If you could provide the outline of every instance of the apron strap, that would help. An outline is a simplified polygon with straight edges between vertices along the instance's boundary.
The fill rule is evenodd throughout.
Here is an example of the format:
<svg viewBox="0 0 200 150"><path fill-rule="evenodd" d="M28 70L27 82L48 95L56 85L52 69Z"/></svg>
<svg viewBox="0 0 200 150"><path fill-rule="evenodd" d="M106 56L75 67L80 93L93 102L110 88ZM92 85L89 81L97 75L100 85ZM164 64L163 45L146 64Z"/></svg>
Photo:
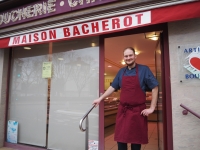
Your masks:
<svg viewBox="0 0 200 150"><path fill-rule="evenodd" d="M125 115L127 110L133 110L133 108L139 107L140 109L140 106L145 105L145 103L137 105L133 105L125 104L120 103L120 105L123 107L122 112L124 117Z"/></svg>

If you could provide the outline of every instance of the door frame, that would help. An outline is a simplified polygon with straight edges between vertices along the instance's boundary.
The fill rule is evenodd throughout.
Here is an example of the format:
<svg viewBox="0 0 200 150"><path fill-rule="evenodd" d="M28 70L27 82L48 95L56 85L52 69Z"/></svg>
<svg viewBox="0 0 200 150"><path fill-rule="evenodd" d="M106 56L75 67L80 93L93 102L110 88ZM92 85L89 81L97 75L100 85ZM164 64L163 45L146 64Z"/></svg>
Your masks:
<svg viewBox="0 0 200 150"><path fill-rule="evenodd" d="M168 31L168 25L167 23L163 23L161 24L151 25L128 30L122 31L117 32L108 34L100 35L99 40L100 49L99 56L100 67L99 68L99 93L104 93L104 58L105 60L104 52L105 54L104 45L104 39L114 37L127 35L136 34L154 31L157 30L163 31L163 52L161 53L162 77L163 101L162 106L163 104L163 129L164 149L167 150L173 150L173 140L172 119L172 113L171 94L171 90L170 77L169 79L170 73L170 65L169 52ZM104 139L104 103L101 103L99 107L99 148L100 150L104 150L104 144L105 146Z"/></svg>

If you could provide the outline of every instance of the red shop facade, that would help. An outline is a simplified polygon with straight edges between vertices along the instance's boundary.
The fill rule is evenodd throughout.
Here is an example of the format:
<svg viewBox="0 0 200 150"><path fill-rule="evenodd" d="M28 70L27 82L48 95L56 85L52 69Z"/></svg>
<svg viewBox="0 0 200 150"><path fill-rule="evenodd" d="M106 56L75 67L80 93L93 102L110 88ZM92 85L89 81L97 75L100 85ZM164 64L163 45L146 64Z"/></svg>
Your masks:
<svg viewBox="0 0 200 150"><path fill-rule="evenodd" d="M173 69L174 44L184 49L189 49L190 45L198 46L198 41L186 39L185 34L189 34L193 38L192 24L197 28L199 22L200 12L198 8L200 1L188 1L142 2L113 0L97 1L55 1L46 0L36 2L0 13L0 46L2 66L0 67L2 80L1 83L3 92L1 92L2 102L0 110L3 115L0 123L2 129L0 141L4 147L29 150L42 149L75 149L83 149L85 137L84 133L78 129L79 121L91 106L92 100L98 97L105 89L104 80L106 48L106 39L117 37L154 32L159 32L160 43L160 62L154 65L160 66L160 90L163 99L159 102L162 106L162 113L157 114L158 120L157 124L158 128L158 148L161 150L177 150L183 141L179 140L178 132L189 134L184 127L180 129L177 124L181 123L182 114L176 113L182 109L179 106L179 99L175 96L178 91L174 90L176 86L180 86L179 83L174 84L175 81L180 79L173 78L176 74ZM97 142L98 149L105 150L104 133L104 102L99 107L93 110L90 117L89 136L89 140ZM16 137L8 137L8 125L13 121L18 125L17 130ZM190 81L186 81L186 85L182 86L184 90L188 85L194 85ZM194 139L194 144L186 141L186 145L198 145ZM15 142L9 142L12 139L18 138ZM46 71L47 67L51 67L50 72ZM177 25L182 25L179 32ZM179 41L189 40L184 44ZM193 28L197 34L200 32ZM181 52L178 47L177 53ZM176 121L176 115L179 115ZM191 24L191 28L187 25ZM190 44L188 48L186 44Z"/></svg>

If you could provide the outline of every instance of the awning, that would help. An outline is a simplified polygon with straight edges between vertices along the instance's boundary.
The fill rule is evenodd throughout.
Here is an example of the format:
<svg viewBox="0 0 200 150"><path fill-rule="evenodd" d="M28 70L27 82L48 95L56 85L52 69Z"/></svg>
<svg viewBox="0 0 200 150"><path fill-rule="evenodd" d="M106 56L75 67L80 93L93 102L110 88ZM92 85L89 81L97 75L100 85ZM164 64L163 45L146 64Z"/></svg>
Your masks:
<svg viewBox="0 0 200 150"><path fill-rule="evenodd" d="M37 44L51 41L55 41L74 38L79 37L85 37L93 35L98 35L125 30L138 27L151 25L160 23L169 22L188 19L200 17L200 9L197 8L200 6L200 1L189 3L165 7L154 9L148 11L131 14L98 20L79 24L61 27L37 32L21 35L3 39L0 39L0 48L4 48L24 45Z"/></svg>

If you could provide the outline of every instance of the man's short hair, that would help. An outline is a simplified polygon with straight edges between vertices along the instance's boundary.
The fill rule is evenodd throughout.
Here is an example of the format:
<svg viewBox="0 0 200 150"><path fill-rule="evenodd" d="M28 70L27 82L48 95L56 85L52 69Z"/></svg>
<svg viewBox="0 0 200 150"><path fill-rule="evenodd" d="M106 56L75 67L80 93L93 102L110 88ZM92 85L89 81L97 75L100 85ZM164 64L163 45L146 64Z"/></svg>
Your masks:
<svg viewBox="0 0 200 150"><path fill-rule="evenodd" d="M134 55L135 53L135 49L132 47L128 47L124 49L124 51L128 49L133 51Z"/></svg>

